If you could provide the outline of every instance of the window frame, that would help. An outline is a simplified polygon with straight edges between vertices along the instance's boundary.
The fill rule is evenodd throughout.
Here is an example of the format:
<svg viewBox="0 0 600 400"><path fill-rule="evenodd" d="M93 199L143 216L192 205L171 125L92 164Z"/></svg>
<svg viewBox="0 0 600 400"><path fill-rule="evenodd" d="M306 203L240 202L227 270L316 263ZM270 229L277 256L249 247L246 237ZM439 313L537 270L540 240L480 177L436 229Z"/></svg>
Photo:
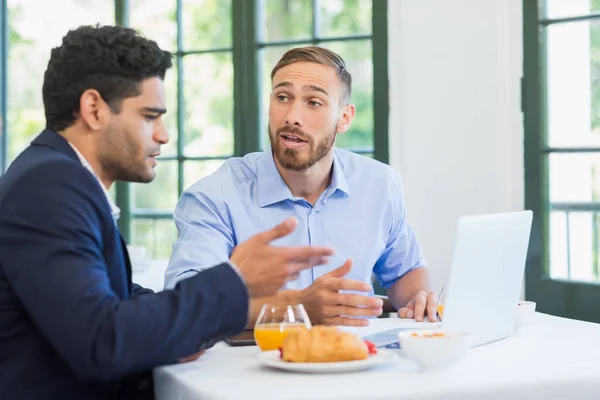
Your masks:
<svg viewBox="0 0 600 400"><path fill-rule="evenodd" d="M551 25L587 20L600 19L600 13L592 13L588 15L566 18L546 19L545 0L523 0L523 58L522 109L524 116L524 126L525 208L533 211L534 217L527 259L525 277L525 293L527 298L537 302L537 310L549 314L595 322L600 322L600 310L593 305L600 303L600 283L551 278L549 274L550 261L549 257L550 213L553 209L570 213L583 211L600 213L600 203L551 203L549 195L549 166L548 159L550 154L567 154L600 153L600 148L562 148L548 146L546 53L547 35L547 27ZM567 241L570 236L567 230Z"/></svg>
<svg viewBox="0 0 600 400"><path fill-rule="evenodd" d="M7 88L7 73L8 51L9 36L8 23L8 15L7 0L0 0L0 84L0 175L2 175L6 169L7 165L7 152L8 144L6 120L7 112L6 106Z"/></svg>

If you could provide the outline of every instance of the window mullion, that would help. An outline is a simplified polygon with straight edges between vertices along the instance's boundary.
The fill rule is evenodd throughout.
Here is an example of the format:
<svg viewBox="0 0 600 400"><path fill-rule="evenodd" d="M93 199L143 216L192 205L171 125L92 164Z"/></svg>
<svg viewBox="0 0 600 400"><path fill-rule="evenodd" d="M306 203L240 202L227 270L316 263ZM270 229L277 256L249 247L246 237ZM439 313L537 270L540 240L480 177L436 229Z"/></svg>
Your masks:
<svg viewBox="0 0 600 400"><path fill-rule="evenodd" d="M321 14L320 16L319 0L312 0L312 38L313 44L317 44L319 40L320 36Z"/></svg>
<svg viewBox="0 0 600 400"><path fill-rule="evenodd" d="M8 147L7 134L6 118L7 112L6 106L7 90L7 70L8 48L8 17L7 0L0 0L0 21L1 25L0 29L0 175L4 174L7 164L7 145Z"/></svg>
<svg viewBox="0 0 600 400"><path fill-rule="evenodd" d="M119 229L126 243L130 243L131 237L131 209L130 184L127 182L118 181L116 184L116 203L121 211L119 219L117 223ZM129 0L115 0L115 24L121 26L129 26Z"/></svg>
<svg viewBox="0 0 600 400"><path fill-rule="evenodd" d="M389 96L388 65L387 0L378 0L372 2L372 26L373 38L372 42L373 56L373 122L374 158L384 163L389 163L389 139L388 135L389 127Z"/></svg>
<svg viewBox="0 0 600 400"><path fill-rule="evenodd" d="M234 93L234 156L242 156L247 153L260 150L260 93L261 81L258 71L258 56L257 49L259 0L233 0L232 4L233 32Z"/></svg>
<svg viewBox="0 0 600 400"><path fill-rule="evenodd" d="M183 162L180 158L184 156L185 136L185 126L184 122L185 114L184 81L185 72L184 69L183 59L185 55L176 56L177 84L177 137L178 173L178 198L183 191L184 173L184 166ZM185 50L183 44L183 19L182 0L177 0L176 11L177 35L177 53L181 53Z"/></svg>

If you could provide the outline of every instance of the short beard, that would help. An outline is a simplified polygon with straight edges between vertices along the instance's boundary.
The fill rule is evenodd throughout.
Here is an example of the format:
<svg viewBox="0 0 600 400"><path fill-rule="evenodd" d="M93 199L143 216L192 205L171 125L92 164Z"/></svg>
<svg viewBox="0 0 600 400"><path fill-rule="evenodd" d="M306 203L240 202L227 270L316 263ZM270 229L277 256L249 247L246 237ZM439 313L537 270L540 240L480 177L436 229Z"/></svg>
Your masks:
<svg viewBox="0 0 600 400"><path fill-rule="evenodd" d="M112 180L117 181L149 183L155 178L155 171L148 171L143 159L139 160L139 154L143 151L140 147L124 130L119 128L116 124L112 124L106 133L105 140L101 146L99 153L99 162L105 172Z"/></svg>
<svg viewBox="0 0 600 400"><path fill-rule="evenodd" d="M288 127L279 128L274 135L269 124L269 136L271 143L272 151L277 161L284 169L297 172L306 170L310 168L325 157L329 153L335 142L337 131L335 128L315 147L314 140L298 128ZM295 134L308 142L310 154L308 158L304 159L301 157L299 151L294 149L284 148L281 142L281 133L285 132Z"/></svg>

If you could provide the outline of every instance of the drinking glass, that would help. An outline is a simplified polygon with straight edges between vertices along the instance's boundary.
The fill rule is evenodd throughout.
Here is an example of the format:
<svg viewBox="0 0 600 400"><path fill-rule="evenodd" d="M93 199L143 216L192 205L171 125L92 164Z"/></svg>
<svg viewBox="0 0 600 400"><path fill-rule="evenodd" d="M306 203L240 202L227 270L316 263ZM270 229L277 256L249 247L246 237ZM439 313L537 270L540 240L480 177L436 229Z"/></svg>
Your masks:
<svg viewBox="0 0 600 400"><path fill-rule="evenodd" d="M308 316L302 304L279 306L268 304L264 304L257 319L254 329L254 337L257 344L262 351L276 350L282 347L283 341L291 331L301 329L311 329L312 326Z"/></svg>
<svg viewBox="0 0 600 400"><path fill-rule="evenodd" d="M438 321L441 321L443 317L444 308L445 292L444 290L446 285L444 284L438 296L437 309L437 317Z"/></svg>

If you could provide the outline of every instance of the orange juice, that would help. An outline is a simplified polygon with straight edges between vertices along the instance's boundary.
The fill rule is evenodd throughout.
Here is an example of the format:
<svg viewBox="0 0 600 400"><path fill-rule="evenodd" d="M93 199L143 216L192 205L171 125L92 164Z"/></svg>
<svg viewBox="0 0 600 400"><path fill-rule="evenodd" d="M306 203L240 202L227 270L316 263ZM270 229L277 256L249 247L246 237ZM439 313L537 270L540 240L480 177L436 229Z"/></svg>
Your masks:
<svg viewBox="0 0 600 400"><path fill-rule="evenodd" d="M444 304L442 303L438 303L437 310L438 315L439 313L440 318L443 318Z"/></svg>
<svg viewBox="0 0 600 400"><path fill-rule="evenodd" d="M265 324L261 324L256 326L254 330L254 337L257 344L262 351L276 350L281 347L284 340L291 331L305 328L305 325L301 323L269 323Z"/></svg>

